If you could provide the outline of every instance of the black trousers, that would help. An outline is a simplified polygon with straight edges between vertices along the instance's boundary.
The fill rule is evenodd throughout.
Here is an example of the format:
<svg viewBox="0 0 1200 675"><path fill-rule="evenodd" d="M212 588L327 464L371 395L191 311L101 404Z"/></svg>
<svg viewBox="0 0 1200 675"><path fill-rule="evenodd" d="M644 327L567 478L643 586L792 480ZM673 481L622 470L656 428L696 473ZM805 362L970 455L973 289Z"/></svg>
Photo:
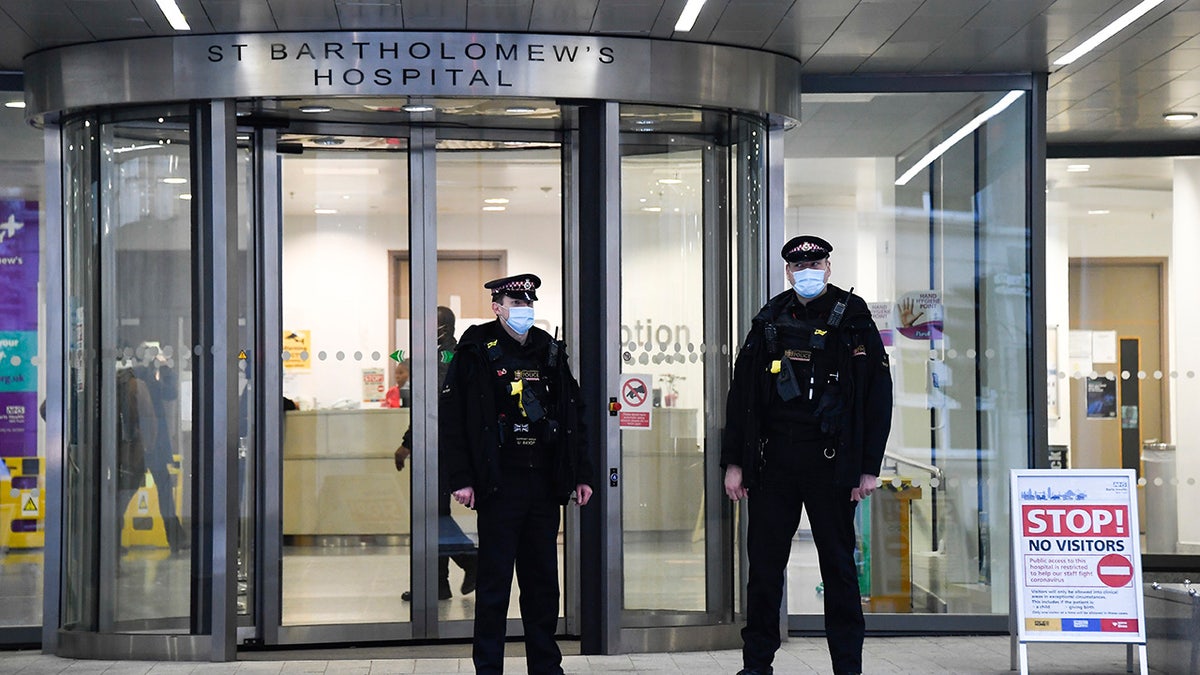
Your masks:
<svg viewBox="0 0 1200 675"><path fill-rule="evenodd" d="M558 559L557 535L562 507L552 498L546 470L507 469L503 471L504 484L500 492L478 506L478 584L476 590L473 655L476 672L482 674L498 674L503 672L506 624L514 567L519 587L520 611L524 630L528 673L532 675L561 674L561 652L554 638L559 612Z"/></svg>
<svg viewBox="0 0 1200 675"><path fill-rule="evenodd" d="M794 535L800 523L802 510L807 509L824 586L824 616L827 641L835 673L856 673L862 670L862 651L865 628L854 556L855 546L854 515L857 502L850 501L850 489L833 485L833 461L824 459L819 449L802 450L807 458L782 470L766 471L760 484L751 489L748 499L749 516L747 542L749 565L747 597L747 626L742 630L744 666L749 669L764 669L770 666L781 643L779 620L785 574Z"/></svg>

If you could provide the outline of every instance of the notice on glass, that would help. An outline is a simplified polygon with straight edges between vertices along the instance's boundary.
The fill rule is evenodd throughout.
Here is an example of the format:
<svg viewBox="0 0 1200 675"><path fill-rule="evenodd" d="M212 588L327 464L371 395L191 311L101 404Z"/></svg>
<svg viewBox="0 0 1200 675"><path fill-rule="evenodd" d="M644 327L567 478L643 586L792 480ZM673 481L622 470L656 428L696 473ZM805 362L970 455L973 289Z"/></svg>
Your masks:
<svg viewBox="0 0 1200 675"><path fill-rule="evenodd" d="M651 395L653 388L653 375L621 373L621 391L617 409L620 429L625 430L637 429L642 430L651 430L653 401Z"/></svg>
<svg viewBox="0 0 1200 675"><path fill-rule="evenodd" d="M1012 578L1017 590L1018 634L1021 641L1145 643L1145 634L1135 479L1133 470L1057 469L1053 470L1015 470L1011 472L1011 501L1014 518L1013 537L1014 567Z"/></svg>

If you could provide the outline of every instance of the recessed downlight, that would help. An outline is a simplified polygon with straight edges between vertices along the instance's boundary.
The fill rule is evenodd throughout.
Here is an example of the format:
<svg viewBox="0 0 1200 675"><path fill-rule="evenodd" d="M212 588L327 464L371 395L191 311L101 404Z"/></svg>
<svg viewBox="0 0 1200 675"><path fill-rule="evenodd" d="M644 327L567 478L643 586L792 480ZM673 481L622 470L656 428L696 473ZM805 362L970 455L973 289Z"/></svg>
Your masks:
<svg viewBox="0 0 1200 675"><path fill-rule="evenodd" d="M1174 122L1190 121L1196 118L1198 114L1195 112L1181 111L1171 111L1163 114L1163 120Z"/></svg>
<svg viewBox="0 0 1200 675"><path fill-rule="evenodd" d="M299 112L310 114L316 114L329 112L333 109L329 106L321 105L303 105L298 108Z"/></svg>
<svg viewBox="0 0 1200 675"><path fill-rule="evenodd" d="M1090 165L1086 164L1071 164L1067 166L1066 172L1075 173L1086 172L1090 171Z"/></svg>
<svg viewBox="0 0 1200 675"><path fill-rule="evenodd" d="M431 112L435 109L433 106L426 104L408 104L401 107L402 110L409 113L420 113Z"/></svg>

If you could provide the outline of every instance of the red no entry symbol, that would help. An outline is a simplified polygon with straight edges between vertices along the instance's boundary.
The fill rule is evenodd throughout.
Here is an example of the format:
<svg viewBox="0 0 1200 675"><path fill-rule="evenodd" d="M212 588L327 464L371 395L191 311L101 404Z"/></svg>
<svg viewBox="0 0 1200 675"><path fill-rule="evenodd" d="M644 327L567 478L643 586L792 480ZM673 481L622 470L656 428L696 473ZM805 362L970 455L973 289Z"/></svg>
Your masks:
<svg viewBox="0 0 1200 675"><path fill-rule="evenodd" d="M624 383L622 394L623 398L632 406L636 407L641 405L646 401L648 393L648 389L646 385L642 380L635 378L631 378Z"/></svg>
<svg viewBox="0 0 1200 675"><path fill-rule="evenodd" d="M1129 559L1119 554L1110 554L1101 558L1097 566L1097 573L1100 580L1109 587L1118 588L1125 587L1133 578L1133 565Z"/></svg>

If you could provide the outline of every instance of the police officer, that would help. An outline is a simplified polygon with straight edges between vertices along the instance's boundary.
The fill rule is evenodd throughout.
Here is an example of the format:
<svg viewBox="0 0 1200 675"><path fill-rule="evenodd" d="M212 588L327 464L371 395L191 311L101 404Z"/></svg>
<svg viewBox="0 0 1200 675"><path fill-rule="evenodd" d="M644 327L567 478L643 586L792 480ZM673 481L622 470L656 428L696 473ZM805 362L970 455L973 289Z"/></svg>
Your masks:
<svg viewBox="0 0 1200 675"><path fill-rule="evenodd" d="M555 641L559 605L557 537L561 508L574 494L581 507L591 498L592 468L583 442L578 385L569 369L563 343L532 324L540 279L530 273L488 281L495 321L469 328L460 340L441 392L439 434L453 499L478 511L478 584L476 588L473 657L476 673L502 673L507 614L514 566L520 591L520 606L529 674L562 673L561 653Z"/></svg>
<svg viewBox="0 0 1200 675"><path fill-rule="evenodd" d="M781 250L789 289L769 300L756 316L736 360L728 401L721 457L726 495L733 501L748 498L748 553L747 624L743 631L743 675L770 674L775 653L780 645L779 619L784 577L792 542L803 508L807 510L824 586L825 627L834 673L861 673L864 624L855 561L854 515L857 503L874 492L891 423L892 387L888 358L864 299L829 283L831 244L818 236L799 236L788 241Z"/></svg>

